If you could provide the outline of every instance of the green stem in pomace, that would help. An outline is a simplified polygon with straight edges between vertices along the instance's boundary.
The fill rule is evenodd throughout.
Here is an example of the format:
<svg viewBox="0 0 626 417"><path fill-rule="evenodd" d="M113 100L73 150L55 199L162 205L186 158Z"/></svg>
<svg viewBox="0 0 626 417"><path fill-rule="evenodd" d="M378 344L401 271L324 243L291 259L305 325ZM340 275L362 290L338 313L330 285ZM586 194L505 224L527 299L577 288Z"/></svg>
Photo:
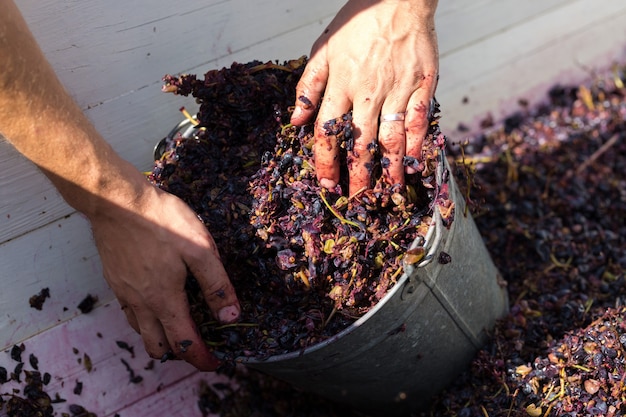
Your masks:
<svg viewBox="0 0 626 417"><path fill-rule="evenodd" d="M182 114L195 126L198 126L200 122L189 113L187 109L184 106L179 109Z"/></svg>
<svg viewBox="0 0 626 417"><path fill-rule="evenodd" d="M331 206L325 197L325 190L320 191L320 196L322 200L327 207L335 217L339 219L343 224L347 224L352 226L358 229L362 229L360 225L343 217L340 213Z"/></svg>
<svg viewBox="0 0 626 417"><path fill-rule="evenodd" d="M227 328L238 327L258 327L258 323L228 323L230 324L226 324L214 327L215 330L222 330ZM218 322L214 321L213 322L209 322L201 324L199 327L204 328L217 324L217 323Z"/></svg>
<svg viewBox="0 0 626 417"><path fill-rule="evenodd" d="M575 364L574 364L570 366L572 367L581 370L585 372L591 372L592 370L592 369L585 367L581 365Z"/></svg>
<svg viewBox="0 0 626 417"><path fill-rule="evenodd" d="M216 327L216 330L221 330L226 328L237 327L258 327L258 324L256 323L233 323L229 324L226 324Z"/></svg>
<svg viewBox="0 0 626 417"><path fill-rule="evenodd" d="M290 123L281 126L281 135L285 136L285 131L292 127L293 125Z"/></svg>

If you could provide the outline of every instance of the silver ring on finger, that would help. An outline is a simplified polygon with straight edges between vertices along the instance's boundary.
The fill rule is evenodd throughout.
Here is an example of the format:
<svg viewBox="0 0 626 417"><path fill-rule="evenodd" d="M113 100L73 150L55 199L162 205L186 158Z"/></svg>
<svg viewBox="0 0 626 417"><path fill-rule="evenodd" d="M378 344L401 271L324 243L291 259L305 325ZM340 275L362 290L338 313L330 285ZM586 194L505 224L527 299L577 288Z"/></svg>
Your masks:
<svg viewBox="0 0 626 417"><path fill-rule="evenodd" d="M380 116L380 122L405 121L406 112L397 112L399 113L395 113L385 114Z"/></svg>

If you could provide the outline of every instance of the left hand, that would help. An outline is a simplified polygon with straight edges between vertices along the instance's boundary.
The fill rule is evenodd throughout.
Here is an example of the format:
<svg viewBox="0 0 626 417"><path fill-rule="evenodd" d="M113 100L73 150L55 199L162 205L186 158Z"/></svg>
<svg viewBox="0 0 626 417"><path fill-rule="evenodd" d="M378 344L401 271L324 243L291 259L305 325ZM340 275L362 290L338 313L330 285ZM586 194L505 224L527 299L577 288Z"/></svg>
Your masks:
<svg viewBox="0 0 626 417"><path fill-rule="evenodd" d="M405 168L409 174L412 169L403 165L404 155L420 159L422 143L428 129L430 104L435 92L438 76L438 52L434 21L435 0L350 0L341 10L313 46L310 59L297 87L295 109L290 123L301 126L309 121L320 105L315 125L315 163L318 179L323 187L332 188L339 182L339 165L337 144L325 135L324 122L353 110L354 142L353 160L349 167L349 195L370 187L370 165L372 156L368 149L370 143L377 141L384 157L389 158L390 164L384 175L390 184L404 183ZM400 113L406 120L379 122L379 116Z"/></svg>
<svg viewBox="0 0 626 417"><path fill-rule="evenodd" d="M142 190L128 202L112 204L112 198L102 198L99 202L97 211L87 213L102 263L105 278L116 295L129 323L142 337L147 352L153 359L166 358L169 353L190 363L200 370L209 371L215 370L220 365L203 340L191 315L185 285L189 272L196 278L206 301L216 320L222 323L229 323L238 319L240 307L235 291L222 265L217 247L210 234L194 212L182 200L151 185L143 178L130 172L127 176L129 182L136 178L138 182L137 188ZM123 189L123 180L117 183Z"/></svg>

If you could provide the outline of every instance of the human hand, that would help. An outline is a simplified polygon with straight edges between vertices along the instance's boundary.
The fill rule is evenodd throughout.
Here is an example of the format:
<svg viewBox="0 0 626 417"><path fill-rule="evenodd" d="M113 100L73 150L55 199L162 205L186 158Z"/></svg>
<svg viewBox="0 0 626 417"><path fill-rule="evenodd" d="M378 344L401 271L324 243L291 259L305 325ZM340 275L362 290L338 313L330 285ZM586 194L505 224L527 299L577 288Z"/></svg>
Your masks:
<svg viewBox="0 0 626 417"><path fill-rule="evenodd" d="M170 354L185 360L201 370L208 371L216 369L218 362L201 338L191 317L185 290L185 283L188 271L192 273L199 283L209 307L216 319L225 323L235 321L238 317L240 309L236 294L221 263L215 243L206 228L191 209L181 199L150 186L146 181L148 187L140 203L135 207L112 207L103 214L90 218L94 236L102 262L105 278L115 293L130 324L142 336L146 350L152 358L168 358Z"/></svg>
<svg viewBox="0 0 626 417"><path fill-rule="evenodd" d="M203 370L214 370L218 364L201 338L191 317L185 287L188 271L194 275L215 318L224 323L238 319L240 308L235 292L221 263L217 249L208 231L192 210L182 200L151 185L142 173L119 155L104 139L66 91L39 47L15 3L3 2L0 17L0 54L4 65L0 75L0 133L25 157L35 164L50 180L68 204L86 216L90 221L106 279L116 295L132 327L141 334L147 351L153 358L161 358L170 352Z"/></svg>
<svg viewBox="0 0 626 417"><path fill-rule="evenodd" d="M310 58L296 90L296 106L290 123L300 125L309 121L320 105L315 125L315 140L314 151L317 176L322 186L332 189L339 181L338 145L325 133L324 123L353 109L354 153L349 164L349 195L371 186L370 175L372 156L367 146L377 141L383 156L389 159L389 166L384 173L386 181L392 184L404 183L404 173L415 173L415 167L404 164L405 155L420 160L422 143L428 129L430 104L435 92L438 76L438 50L434 22L435 0L350 0L339 12L313 46ZM378 122L380 115L398 115L400 120Z"/></svg>

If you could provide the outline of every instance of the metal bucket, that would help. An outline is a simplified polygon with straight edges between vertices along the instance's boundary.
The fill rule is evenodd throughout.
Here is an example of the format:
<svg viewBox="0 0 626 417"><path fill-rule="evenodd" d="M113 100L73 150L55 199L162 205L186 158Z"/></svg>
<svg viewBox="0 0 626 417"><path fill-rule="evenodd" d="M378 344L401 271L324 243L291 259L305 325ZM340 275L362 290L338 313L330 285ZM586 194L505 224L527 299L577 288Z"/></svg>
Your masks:
<svg viewBox="0 0 626 417"><path fill-rule="evenodd" d="M432 398L465 369L477 351L486 341L486 333L508 310L508 297L505 286L486 248L470 213L465 211L465 202L449 170L449 164L441 152L436 176L438 184L448 183L450 197L455 205L455 216L449 228L444 225L438 210L434 210L433 222L422 245L426 251L425 259L416 266L407 266L400 280L375 307L349 327L328 340L301 350L260 360L241 357L239 362L283 380L303 389L363 411L370 415L407 415L428 405ZM165 143L179 133L186 137L193 136L194 126L188 121L183 121L162 141L155 147L154 155L157 160L165 147ZM440 262L440 253L449 254L449 262Z"/></svg>
<svg viewBox="0 0 626 417"><path fill-rule="evenodd" d="M372 415L407 415L428 405L431 399L465 369L477 351L486 341L486 333L508 310L508 297L504 283L493 263L470 213L465 214L465 203L451 175L443 175L449 168L446 158L441 153L438 174L439 185L446 178L456 213L450 228L445 227L437 209L424 245L428 256L415 267L407 268L399 281L375 307L349 327L332 338L301 351L270 357L264 361L241 357L242 363L306 390L348 405ZM439 262L441 252L450 256L448 263Z"/></svg>

